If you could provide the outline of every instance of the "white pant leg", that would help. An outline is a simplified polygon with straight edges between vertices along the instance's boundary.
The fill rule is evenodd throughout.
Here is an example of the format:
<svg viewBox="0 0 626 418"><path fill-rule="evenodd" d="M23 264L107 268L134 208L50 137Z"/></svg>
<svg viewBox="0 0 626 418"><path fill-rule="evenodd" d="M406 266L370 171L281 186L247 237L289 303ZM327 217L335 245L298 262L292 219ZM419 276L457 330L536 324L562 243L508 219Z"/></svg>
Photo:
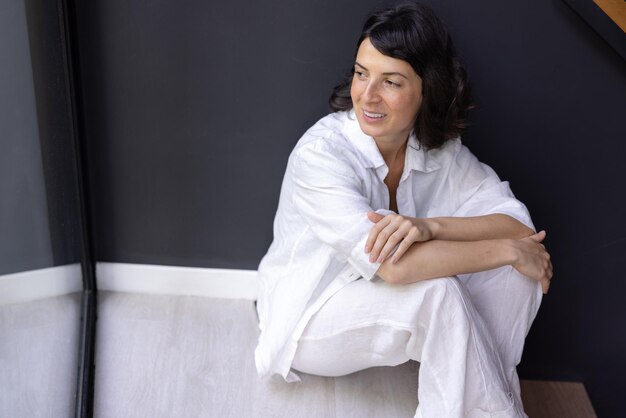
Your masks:
<svg viewBox="0 0 626 418"><path fill-rule="evenodd" d="M392 286L382 281L371 282L360 280L349 284L332 297L311 319L300 339L292 367L306 373L330 376L338 376L373 366L396 365L412 359L420 362L418 398L419 404L416 416L429 418L452 417L518 417L500 359L485 325L473 306L466 289L456 277L423 281L407 285Z"/></svg>
<svg viewBox="0 0 626 418"><path fill-rule="evenodd" d="M521 398L519 381L516 368L521 359L525 339L539 308L542 298L542 291L540 283L522 275L510 266L477 273L459 276L459 280L464 284L477 311L483 319L500 356L518 411L523 415L523 408Z"/></svg>

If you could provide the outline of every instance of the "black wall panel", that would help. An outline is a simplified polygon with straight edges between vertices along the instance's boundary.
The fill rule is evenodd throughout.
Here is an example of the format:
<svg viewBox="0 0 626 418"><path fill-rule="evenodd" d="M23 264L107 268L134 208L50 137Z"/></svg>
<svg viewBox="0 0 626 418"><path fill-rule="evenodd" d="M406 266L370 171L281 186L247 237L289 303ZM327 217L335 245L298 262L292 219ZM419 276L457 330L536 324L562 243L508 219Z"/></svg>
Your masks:
<svg viewBox="0 0 626 418"><path fill-rule="evenodd" d="M329 91L350 65L364 15L384 3L375 1L258 2L148 1L78 1L81 70L91 170L98 261L255 269L271 240L272 222L287 156L298 138L315 121L326 114ZM528 340L520 374L524 377L583 380L601 417L621 412L618 388L626 369L621 353L626 352L626 305L622 301L626 286L619 262L626 249L622 156L626 154L624 114L626 109L626 63L561 1L500 2L494 0L471 2L443 1L431 2L449 26L472 79L477 103L465 141L480 159L494 167L530 209L538 228L548 229L547 244L554 258L555 279Z"/></svg>

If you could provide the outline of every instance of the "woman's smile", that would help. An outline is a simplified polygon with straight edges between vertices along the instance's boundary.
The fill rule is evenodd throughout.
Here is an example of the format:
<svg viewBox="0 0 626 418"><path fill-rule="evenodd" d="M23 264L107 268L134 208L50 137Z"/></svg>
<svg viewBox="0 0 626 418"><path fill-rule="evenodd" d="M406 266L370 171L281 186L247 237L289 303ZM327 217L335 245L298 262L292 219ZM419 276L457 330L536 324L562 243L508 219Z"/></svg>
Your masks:
<svg viewBox="0 0 626 418"><path fill-rule="evenodd" d="M366 110L363 110L363 114L365 119L369 122L377 122L381 120L388 115L384 114L385 113L370 112Z"/></svg>

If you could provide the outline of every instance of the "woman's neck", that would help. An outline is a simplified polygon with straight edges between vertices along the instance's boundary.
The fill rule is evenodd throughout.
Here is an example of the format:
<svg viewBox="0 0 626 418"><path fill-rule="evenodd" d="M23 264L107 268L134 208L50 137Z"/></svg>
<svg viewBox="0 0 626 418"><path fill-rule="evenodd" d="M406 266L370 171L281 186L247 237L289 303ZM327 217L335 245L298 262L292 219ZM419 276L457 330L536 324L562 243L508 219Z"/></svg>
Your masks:
<svg viewBox="0 0 626 418"><path fill-rule="evenodd" d="M404 165L404 161L406 153L406 150L408 139L400 143L396 143L381 141L376 141L379 150L388 168L396 167L399 164Z"/></svg>

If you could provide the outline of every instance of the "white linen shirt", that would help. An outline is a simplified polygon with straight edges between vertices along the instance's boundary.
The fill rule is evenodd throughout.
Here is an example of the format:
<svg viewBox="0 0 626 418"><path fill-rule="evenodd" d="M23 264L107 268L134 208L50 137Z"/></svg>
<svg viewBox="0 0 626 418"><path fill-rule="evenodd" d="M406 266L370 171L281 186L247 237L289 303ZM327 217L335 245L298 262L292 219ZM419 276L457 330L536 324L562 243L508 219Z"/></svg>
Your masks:
<svg viewBox="0 0 626 418"><path fill-rule="evenodd" d="M369 255L364 252L365 243L373 223L367 218L367 212L373 210L383 214L389 214L389 191L384 182L388 169L373 138L362 133L353 111L332 113L320 120L303 135L289 157L274 224L274 239L258 268L260 284L257 305L261 333L255 353L257 372L262 377L279 374L288 381L298 381L298 376L290 370L300 336L312 315L336 292L348 283L361 277L371 281L381 263L369 262ZM502 182L491 168L481 162L457 139L449 141L439 149L424 151L412 133L408 141L404 169L395 195L399 214L413 217L476 216L497 213L507 214L534 229L527 208L514 197L507 182Z"/></svg>

